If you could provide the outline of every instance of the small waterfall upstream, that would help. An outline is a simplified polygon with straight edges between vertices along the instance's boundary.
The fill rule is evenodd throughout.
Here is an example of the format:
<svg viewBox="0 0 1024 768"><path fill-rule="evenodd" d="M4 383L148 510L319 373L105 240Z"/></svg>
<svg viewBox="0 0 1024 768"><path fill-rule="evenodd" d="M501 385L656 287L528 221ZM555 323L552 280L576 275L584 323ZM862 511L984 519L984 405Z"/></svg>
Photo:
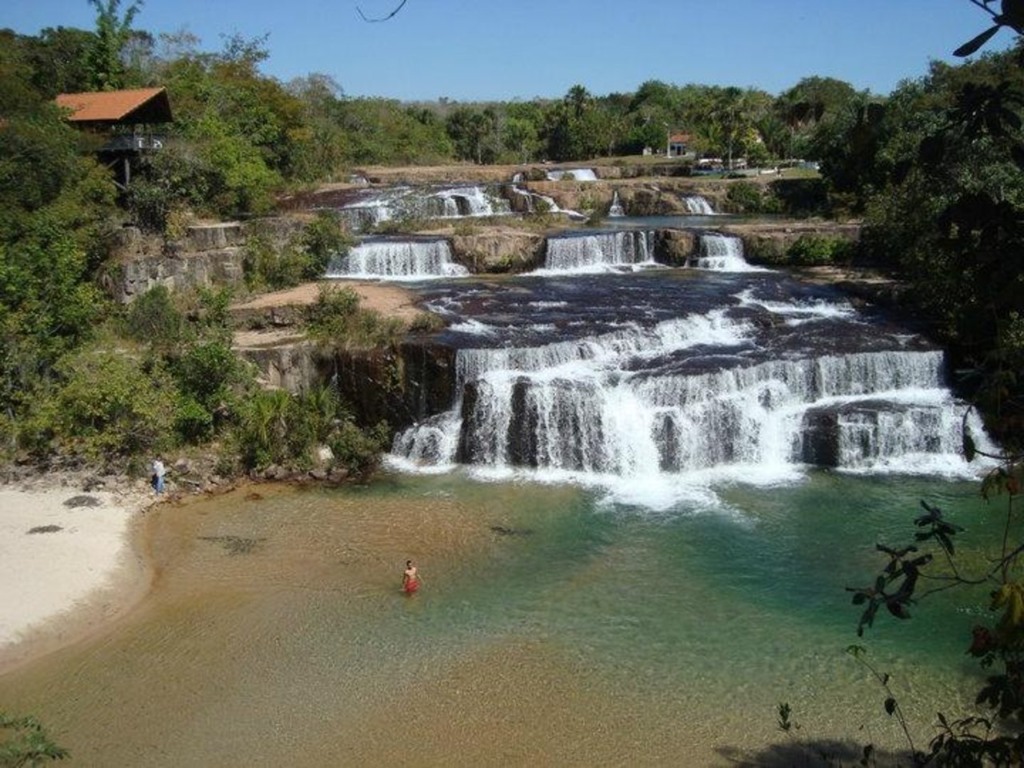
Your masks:
<svg viewBox="0 0 1024 768"><path fill-rule="evenodd" d="M331 263L326 272L327 278L359 278L372 279L415 280L428 278L457 277L469 274L466 268L453 262L450 246L446 240L370 240L351 248L346 256Z"/></svg>
<svg viewBox="0 0 1024 768"><path fill-rule="evenodd" d="M474 333L456 334L469 345L458 347L456 397L450 410L423 421L395 437L391 458L402 467L447 469L457 464L488 471L530 471L613 486L638 481L652 486L718 478L773 482L811 466L835 467L850 472L914 472L954 474L967 466L959 456L964 408L946 387L944 353L902 329L883 324L826 295L806 295L773 273L752 273L749 277L711 272L663 289L657 274L592 277L586 287L548 286L543 291L565 290L578 307L547 295L526 301L537 283L524 283L512 303L493 308L496 322L508 322L513 305L530 317L531 339L550 338L550 343L516 343L486 318L475 319ZM662 320L674 304L707 307ZM975 439L985 438L979 421L969 421ZM638 304L632 312L621 310L624 300ZM611 280L616 285L595 289L597 282ZM735 280L755 280L754 287L738 285ZM712 301L711 291L729 291Z"/></svg>
<svg viewBox="0 0 1024 768"><path fill-rule="evenodd" d="M743 272L759 269L750 265L745 259L742 241L737 237L723 235L715 233L705 233L700 235L700 254L693 265L701 269L734 272Z"/></svg>
<svg viewBox="0 0 1024 768"><path fill-rule="evenodd" d="M596 181L598 178L594 170L587 168L571 168L567 169L555 169L547 171L546 175L548 180L557 181L565 180L586 181Z"/></svg>
<svg viewBox="0 0 1024 768"><path fill-rule="evenodd" d="M551 214L561 214L571 219L583 220L587 218L583 213L569 209L562 209L554 198L521 187L514 184L509 188L511 193L524 199L526 212L537 213L542 211ZM536 204L540 202L540 207Z"/></svg>
<svg viewBox="0 0 1024 768"><path fill-rule="evenodd" d="M365 231L384 222L396 219L424 219L499 216L511 214L511 206L498 190L477 186L447 187L436 189L402 186L370 194L339 209L339 213L352 231L357 232Z"/></svg>
<svg viewBox="0 0 1024 768"><path fill-rule="evenodd" d="M617 190L613 192L613 198L609 208L608 215L610 217L622 217L626 215L623 207L621 204Z"/></svg>
<svg viewBox="0 0 1024 768"><path fill-rule="evenodd" d="M695 215L716 215L710 204L704 197L696 195L683 196L683 202L687 209L688 213Z"/></svg>
<svg viewBox="0 0 1024 768"><path fill-rule="evenodd" d="M655 266L652 231L624 230L620 231L548 238L543 273L576 273L599 272Z"/></svg>

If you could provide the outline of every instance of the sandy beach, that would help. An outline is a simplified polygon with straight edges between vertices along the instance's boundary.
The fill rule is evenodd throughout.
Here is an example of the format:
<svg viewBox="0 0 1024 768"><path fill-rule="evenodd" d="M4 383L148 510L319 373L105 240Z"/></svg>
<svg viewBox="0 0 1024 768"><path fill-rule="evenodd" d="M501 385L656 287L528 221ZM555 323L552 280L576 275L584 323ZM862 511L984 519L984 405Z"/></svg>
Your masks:
<svg viewBox="0 0 1024 768"><path fill-rule="evenodd" d="M145 565L132 546L133 524L153 501L153 496L142 480L133 486L121 480L116 488L84 491L82 479L65 477L34 480L18 484L0 485L0 671L79 638L123 611L144 593L148 582Z"/></svg>

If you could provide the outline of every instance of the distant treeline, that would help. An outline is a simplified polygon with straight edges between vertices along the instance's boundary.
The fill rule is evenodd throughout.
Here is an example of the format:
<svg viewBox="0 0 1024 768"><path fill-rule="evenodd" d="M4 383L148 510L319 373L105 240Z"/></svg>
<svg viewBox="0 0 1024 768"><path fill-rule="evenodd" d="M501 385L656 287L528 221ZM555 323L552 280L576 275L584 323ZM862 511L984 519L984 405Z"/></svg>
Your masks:
<svg viewBox="0 0 1024 768"><path fill-rule="evenodd" d="M406 104L387 98L349 98L331 77L317 73L285 83L261 74L260 67L269 55L264 39L227 38L219 53L199 51L197 39L185 33L159 36L131 28L138 6L119 16L118 2L96 3L99 13L96 30L49 27L35 37L0 31L4 76L17 76L17 94L5 85L4 112L26 108L31 101L51 101L58 93L158 86L167 87L175 119L148 179L158 188L137 188L133 202L139 214L159 224L175 203L222 216L268 210L275 192L287 186L344 179L352 168L369 165L439 164L457 162L516 164L543 161L578 161L605 156L639 155L647 148L664 155L670 134L686 134L688 149L702 156L745 159L757 165L783 158L816 158L831 141L841 114L880 100L832 78L808 77L777 97L762 90L647 81L632 93L592 94L582 85L575 85L560 99L479 103L440 101Z"/></svg>

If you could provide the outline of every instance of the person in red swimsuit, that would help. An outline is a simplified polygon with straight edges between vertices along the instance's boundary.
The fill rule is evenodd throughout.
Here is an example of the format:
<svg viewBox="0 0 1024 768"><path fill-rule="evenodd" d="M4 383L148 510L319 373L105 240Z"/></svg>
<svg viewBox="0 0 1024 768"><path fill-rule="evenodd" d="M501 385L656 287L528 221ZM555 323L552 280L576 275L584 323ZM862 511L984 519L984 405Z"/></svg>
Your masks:
<svg viewBox="0 0 1024 768"><path fill-rule="evenodd" d="M412 560L407 560L402 583L405 594L410 595L416 592L419 588L421 584L421 579L418 573L418 569L414 564Z"/></svg>

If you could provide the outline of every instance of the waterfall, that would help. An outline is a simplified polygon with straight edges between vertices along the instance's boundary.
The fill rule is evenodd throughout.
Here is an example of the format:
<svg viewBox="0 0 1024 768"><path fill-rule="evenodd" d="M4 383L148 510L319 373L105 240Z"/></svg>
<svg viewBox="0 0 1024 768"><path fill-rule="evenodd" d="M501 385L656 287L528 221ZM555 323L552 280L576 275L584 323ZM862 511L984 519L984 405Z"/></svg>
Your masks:
<svg viewBox="0 0 1024 768"><path fill-rule="evenodd" d="M411 280L435 277L454 277L468 274L468 270L452 261L450 246L446 240L374 240L365 242L350 249L345 257L332 262L327 268L326 276L330 278L380 278L398 280L404 279Z"/></svg>
<svg viewBox="0 0 1024 768"><path fill-rule="evenodd" d="M556 202L553 198L515 186L510 188L515 195L525 198L526 206L526 210L530 213L536 212L535 200L541 200L546 206L544 210L549 213L559 213L561 210Z"/></svg>
<svg viewBox="0 0 1024 768"><path fill-rule="evenodd" d="M547 171L546 175L548 180L557 181L563 180L588 181L597 181L597 175L593 169L585 168L573 168L569 169L556 169Z"/></svg>
<svg viewBox="0 0 1024 768"><path fill-rule="evenodd" d="M649 231L625 231L548 238L544 272L579 273L603 271L624 267L633 268L644 265L651 266L655 264L653 256L653 233Z"/></svg>
<svg viewBox="0 0 1024 768"><path fill-rule="evenodd" d="M650 254L645 233L627 229L625 241L606 233L550 239L549 262L564 267L495 284L436 283L416 289L430 294L427 305L449 322L438 340L455 351L451 406L397 433L388 462L416 471L444 471L458 465L488 477L526 472L546 480L579 482L604 488L614 498L661 509L688 495L712 493L720 483L766 484L797 481L809 467L826 467L853 473L908 473L973 477L985 460L966 463L960 453L964 420L981 451L995 452L977 417L948 389L943 351L880 314L857 308L833 287L806 284L774 271L721 272L608 270L599 274L573 274L578 265L614 258L607 249Z"/></svg>
<svg viewBox="0 0 1024 768"><path fill-rule="evenodd" d="M350 231L357 232L365 231L393 218L393 208L390 195L371 197L345 206L338 210L339 215Z"/></svg>
<svg viewBox="0 0 1024 768"><path fill-rule="evenodd" d="M529 349L459 350L457 361L459 396L452 410L398 435L392 452L420 464L447 465L454 462L493 468L529 468L621 477L702 472L738 466L780 470L807 463L850 469L908 468L908 462L924 457L935 468L958 454L963 409L957 406L943 383L943 353L936 351L889 351L767 362L690 375L628 372L636 356L659 357L710 345L723 349L743 347L750 328L715 314L662 323L650 331L632 329L610 336Z"/></svg>
<svg viewBox="0 0 1024 768"><path fill-rule="evenodd" d="M581 220L585 220L587 217L581 213L570 209L562 209L552 197L518 187L514 185L510 190L515 194L526 198L526 208L529 213L533 213L537 212L536 201L541 201L544 205L542 210L547 213L559 213L564 215L571 219Z"/></svg>
<svg viewBox="0 0 1024 768"><path fill-rule="evenodd" d="M501 215L508 215L511 209L507 200L486 193L484 189L478 186L439 190L433 197L440 201L442 210L439 216L443 218L474 217Z"/></svg>
<svg viewBox="0 0 1024 768"><path fill-rule="evenodd" d="M353 231L360 232L394 219L479 217L509 215L512 211L509 203L497 190L476 186L449 187L438 189L429 189L400 186L368 196L339 209L340 215Z"/></svg>
<svg viewBox="0 0 1024 768"><path fill-rule="evenodd" d="M694 195L682 197L688 213L695 215L714 215L714 211L706 199L701 196Z"/></svg>
<svg viewBox="0 0 1024 768"><path fill-rule="evenodd" d="M738 237L727 236L715 233L705 233L700 236L700 254L696 261L696 266L701 269L731 272L739 272L755 270L745 260L742 241Z"/></svg>
<svg viewBox="0 0 1024 768"><path fill-rule="evenodd" d="M621 217L625 215L625 212L620 202L617 190L613 192L613 197L608 214L609 217Z"/></svg>

